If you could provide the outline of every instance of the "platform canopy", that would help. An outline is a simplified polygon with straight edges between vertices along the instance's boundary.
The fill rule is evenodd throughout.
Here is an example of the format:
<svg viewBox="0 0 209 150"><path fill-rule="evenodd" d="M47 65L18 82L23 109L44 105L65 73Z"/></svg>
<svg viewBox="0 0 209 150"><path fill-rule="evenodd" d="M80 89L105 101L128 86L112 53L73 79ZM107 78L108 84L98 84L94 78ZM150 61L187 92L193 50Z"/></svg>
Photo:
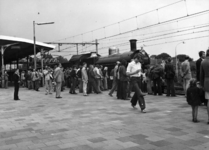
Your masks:
<svg viewBox="0 0 209 150"><path fill-rule="evenodd" d="M0 48L3 47L4 47L5 51L4 52L4 60L5 64L15 60L24 58L30 55L34 55L34 41L32 40L22 38L7 36L0 35ZM54 49L55 47L56 46L52 45L36 41L36 54L41 51L42 48L45 51L49 51Z"/></svg>

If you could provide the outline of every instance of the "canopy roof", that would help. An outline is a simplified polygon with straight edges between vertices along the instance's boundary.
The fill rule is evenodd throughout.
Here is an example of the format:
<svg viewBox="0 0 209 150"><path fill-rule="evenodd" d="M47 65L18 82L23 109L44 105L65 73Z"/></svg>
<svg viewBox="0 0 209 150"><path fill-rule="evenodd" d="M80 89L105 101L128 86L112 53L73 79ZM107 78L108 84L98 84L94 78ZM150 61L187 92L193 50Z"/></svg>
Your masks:
<svg viewBox="0 0 209 150"><path fill-rule="evenodd" d="M0 47L6 47L4 54L4 59L5 63L8 63L15 60L24 58L28 56L29 55L34 55L34 44L33 40L26 39L22 38L15 37L5 36L0 35ZM49 51L54 49L55 47L56 46L52 45L36 41L36 53L40 52L42 48L45 51Z"/></svg>

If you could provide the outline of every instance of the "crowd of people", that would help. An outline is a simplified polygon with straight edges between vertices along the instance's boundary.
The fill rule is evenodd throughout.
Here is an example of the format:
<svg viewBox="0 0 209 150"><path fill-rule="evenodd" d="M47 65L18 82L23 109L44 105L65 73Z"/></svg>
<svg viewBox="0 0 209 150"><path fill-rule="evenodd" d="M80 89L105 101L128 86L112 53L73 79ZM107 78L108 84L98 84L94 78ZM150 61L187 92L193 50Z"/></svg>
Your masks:
<svg viewBox="0 0 209 150"><path fill-rule="evenodd" d="M88 65L84 62L82 66L74 66L64 69L60 64L52 68L47 65L41 74L41 70L36 70L19 73L19 70L16 71L14 76L15 86L15 90L14 99L19 101L18 92L19 87L18 84L29 89L33 89L39 92L39 87L45 85L46 95L51 94L55 91L56 93L56 98L61 98L61 92L67 88L69 88L69 94L77 94L76 89L85 96L92 93L99 94L106 90L110 90L108 94L112 97L115 90L117 99L126 100L130 100L132 107L135 107L138 101L142 113L145 113L146 104L145 101L144 96L148 94L157 95L161 95L165 93L167 97L175 97L176 95L174 85L174 81L176 77L176 72L171 57L153 66L147 66L143 68L141 63L142 61L140 56L136 54L129 64L125 60L117 61L114 68L103 67L102 65L95 64L97 65L90 64ZM189 56L186 56L180 67L180 73L183 85L185 96L189 105L191 105L192 109L193 122L198 122L197 118L198 106L205 104L207 107L209 117L209 104L207 102L209 98L209 49L205 52L200 50L199 54L200 58L196 62L196 75L195 80L192 74L189 60L190 60ZM130 94L134 91L133 97ZM9 77L5 71L5 76ZM166 85L166 93L165 90L164 85ZM209 118L208 119L209 124Z"/></svg>

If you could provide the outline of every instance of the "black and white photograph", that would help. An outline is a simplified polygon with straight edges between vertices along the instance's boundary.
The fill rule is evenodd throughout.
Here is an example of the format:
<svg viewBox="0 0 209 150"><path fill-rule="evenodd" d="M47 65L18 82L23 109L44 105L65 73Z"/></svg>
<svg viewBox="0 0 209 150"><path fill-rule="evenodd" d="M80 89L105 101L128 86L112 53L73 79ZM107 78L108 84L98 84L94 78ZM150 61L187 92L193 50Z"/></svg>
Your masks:
<svg viewBox="0 0 209 150"><path fill-rule="evenodd" d="M209 0L0 0L0 150L209 150Z"/></svg>

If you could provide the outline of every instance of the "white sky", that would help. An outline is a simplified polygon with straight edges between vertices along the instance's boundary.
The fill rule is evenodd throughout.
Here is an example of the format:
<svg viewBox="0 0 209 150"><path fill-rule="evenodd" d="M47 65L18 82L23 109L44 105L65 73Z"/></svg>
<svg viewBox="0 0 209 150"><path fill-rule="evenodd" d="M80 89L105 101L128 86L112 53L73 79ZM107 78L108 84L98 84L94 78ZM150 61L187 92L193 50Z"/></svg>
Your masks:
<svg viewBox="0 0 209 150"><path fill-rule="evenodd" d="M138 26L139 28L158 23L158 16L160 21L160 22L185 16L187 14L185 4L184 2L180 2L172 6L159 10L157 18L157 12L154 12L138 17L136 24L136 19L132 19L128 21L120 23L120 28L118 24L93 32L72 38L66 38L80 34L115 23L119 22L123 20L178 1L179 0L0 0L0 34L3 35L20 37L24 38L33 39L33 21L40 22L56 22L52 25L38 26L36 24L36 40L44 42L56 42L60 39L66 39L60 42L79 42L92 41L92 39L100 38L116 34L123 32L134 29ZM116 44L125 43L130 39L135 38L139 40L152 36L161 35L167 33L174 32L174 29L203 24L209 24L209 14L207 14L180 21L167 24L119 36L104 40L99 40L99 53L102 55L108 55L108 47L112 46ZM138 41L138 49L143 44L148 45L144 48L150 55L165 52L173 56L175 55L175 47L179 42L158 45L152 46L147 46L153 44L162 43L190 38L194 38L209 35L209 25L205 26L207 27L190 30L176 34L169 34L165 40L166 35L158 37L158 40L139 43ZM184 45L182 44L177 47L177 54L189 54L192 58L197 59L199 50L207 50L209 46L209 37L185 41ZM209 0L186 0L188 14L191 14L209 9ZM76 54L76 48L71 48L61 52L54 52L51 54L60 55L69 58L71 54ZM79 46L79 52L90 51L95 51L95 45L88 48L85 46ZM121 52L130 51L129 45L122 46L118 46ZM155 32L164 31L167 30L167 32L155 34L149 34ZM176 36L181 34L188 34L183 36ZM67 46L62 46L61 49L65 48ZM100 49L103 47L107 47L107 48ZM188 33L196 32L192 34Z"/></svg>

